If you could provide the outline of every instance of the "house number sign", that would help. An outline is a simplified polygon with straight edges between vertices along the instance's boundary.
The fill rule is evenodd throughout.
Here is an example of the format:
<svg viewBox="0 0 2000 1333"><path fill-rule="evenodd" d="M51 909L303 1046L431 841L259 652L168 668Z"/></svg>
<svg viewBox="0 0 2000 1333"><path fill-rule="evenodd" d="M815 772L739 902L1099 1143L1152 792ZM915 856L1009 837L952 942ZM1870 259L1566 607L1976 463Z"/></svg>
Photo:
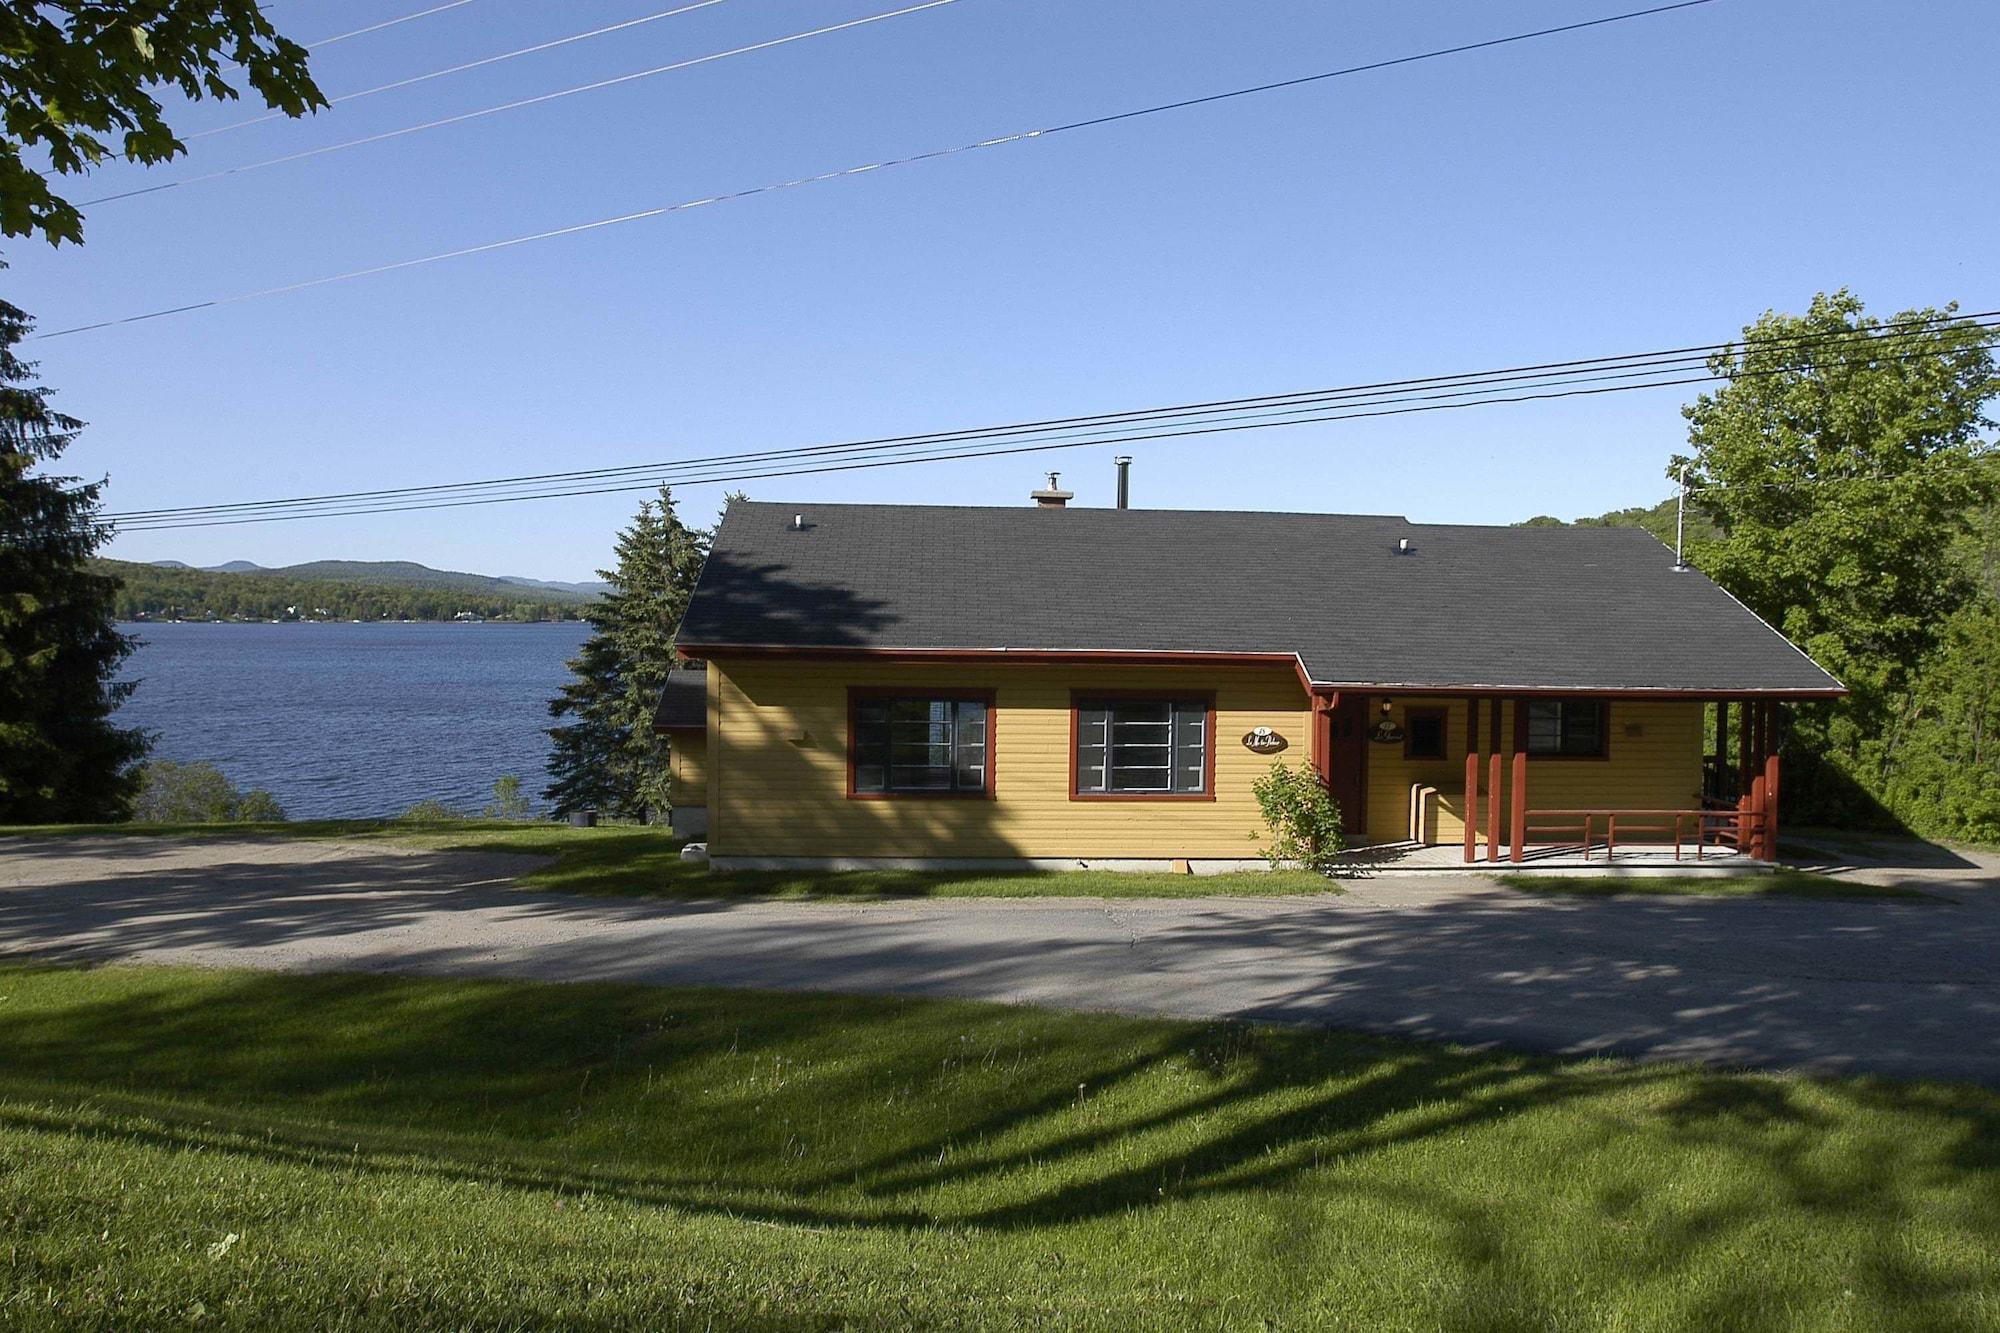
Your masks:
<svg viewBox="0 0 2000 1333"><path fill-rule="evenodd" d="M1246 749L1262 754L1276 753L1288 748L1288 740L1271 728L1260 726L1253 729L1243 736L1242 743Z"/></svg>

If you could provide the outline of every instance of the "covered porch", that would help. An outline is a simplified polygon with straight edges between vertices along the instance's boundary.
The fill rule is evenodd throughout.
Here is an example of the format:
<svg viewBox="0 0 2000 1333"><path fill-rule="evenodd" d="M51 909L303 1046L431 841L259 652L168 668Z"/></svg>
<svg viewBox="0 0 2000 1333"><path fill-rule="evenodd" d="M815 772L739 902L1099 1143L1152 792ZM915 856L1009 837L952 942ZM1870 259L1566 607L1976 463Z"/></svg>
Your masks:
<svg viewBox="0 0 2000 1333"><path fill-rule="evenodd" d="M1780 698L1754 695L1589 695L1576 691L1345 694L1328 690L1316 699L1315 762L1346 814L1356 862L1383 868L1509 868L1602 873L1624 868L1678 872L1767 868L1776 862L1782 785L1779 745L1784 716Z"/></svg>

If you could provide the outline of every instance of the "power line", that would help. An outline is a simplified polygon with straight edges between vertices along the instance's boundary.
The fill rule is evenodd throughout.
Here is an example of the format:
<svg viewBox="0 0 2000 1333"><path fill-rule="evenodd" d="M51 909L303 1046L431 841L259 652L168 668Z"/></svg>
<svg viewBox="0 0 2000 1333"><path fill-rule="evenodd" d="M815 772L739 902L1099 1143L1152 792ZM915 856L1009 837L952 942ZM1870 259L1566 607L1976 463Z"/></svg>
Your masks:
<svg viewBox="0 0 2000 1333"><path fill-rule="evenodd" d="M649 78L908 15L958 1L954 0L926 0L914 5L633 72L352 139L237 166L85 200L80 206L86 208L220 179L368 145Z"/></svg>
<svg viewBox="0 0 2000 1333"><path fill-rule="evenodd" d="M1500 389L1560 388L1647 376L1648 382L1623 387L1649 388L1711 381L1722 377L1712 374L1661 380L1658 375L1693 369L1685 365L1632 371L1621 368L1609 373L1558 372L1565 377L1524 384L1512 372L1481 372L1497 378L1474 384L1475 377L1441 377L1405 383L1434 386L1455 380L1474 386L1427 393L1385 392L1368 386L1319 392L1310 403L1294 401L1304 395L1277 395L1222 404L1153 409L1057 422L849 442L841 444L711 456L622 467L290 499L121 513L108 517L139 521L248 510L286 509L390 498L408 498L427 493L537 486L643 475L649 480L703 465L739 466L833 454L852 456L965 444L977 440L1000 443L1059 430L1065 447L1120 442L1136 437L1119 433L1150 425L1245 423L1279 425L1303 423L1296 421L1265 421L1271 416L1290 416L1331 407L1354 407L1490 395ZM1873 348L1864 355L1871 360L1906 360L1934 353L1934 349L1924 348L1885 356ZM1756 372L1737 370L1734 377L1751 378L1780 371ZM1807 343L1793 342L1786 347L1810 350ZM1873 344L1891 341L1890 337L1868 337ZM1155 432L1139 438L1163 438L1165 433ZM1815 345L1831 341L1831 337L1812 340Z"/></svg>
<svg viewBox="0 0 2000 1333"><path fill-rule="evenodd" d="M678 7L413 76L330 98L327 103L329 107L348 103L382 93L408 87L670 18L719 4L724 0L694 0ZM281 112L272 112L219 126L186 136L191 140L211 137L287 117Z"/></svg>
<svg viewBox="0 0 2000 1333"><path fill-rule="evenodd" d="M346 32L315 40L304 47L309 51L316 51L358 37L424 18L474 2L474 0L447 0L446 3L437 4L419 11L379 22Z"/></svg>
<svg viewBox="0 0 2000 1333"><path fill-rule="evenodd" d="M1382 396L1359 402L1313 404L1285 409L1281 420L1250 413L1168 422L1169 429L1129 430L1109 438L1026 439L1018 435L982 444L963 439L915 446L932 450L917 456L880 457L881 452L913 448L897 440L757 454L723 455L646 468L646 479L599 485L571 484L500 495L424 496L417 492L450 490L449 486L251 504L293 506L286 511L245 514L217 506L107 516L121 531L151 531L432 510L648 490L659 484L692 485L821 474L944 461L1005 456L1469 407L1607 394L1709 382L1726 377L1719 371L1632 383L1601 383L1632 372L1615 372L1532 385L1496 384L1470 391ZM845 457L803 459L811 466L785 465L830 449L847 449ZM588 481L602 474L547 474L549 480ZM1889 354L1891 360L1936 354L1929 348ZM701 464L711 465L705 474L665 476ZM1738 370L1735 377L1783 372ZM1894 338L1852 334L1880 343ZM543 478L524 478L506 483L541 482ZM1472 395L1467 401L1435 401ZM1808 343L1789 344L1810 351ZM1154 416L1173 409L1154 409Z"/></svg>
<svg viewBox="0 0 2000 1333"><path fill-rule="evenodd" d="M1015 132L964 144L660 206L320 277L34 335L41 339L69 336L198 310L246 302L616 226L708 206L1047 137L1383 69L1613 24L1709 4L1716 0L1681 0L1675 3L1327 71L1310 75L1069 122L1052 127Z"/></svg>
<svg viewBox="0 0 2000 1333"><path fill-rule="evenodd" d="M1530 388L1676 374L1704 367L1714 353L1754 346L1760 352L1813 352L1827 347L1842 353L1866 344L1868 359L1902 359L1934 353L1929 347L1910 353L1883 353L1880 348L1935 326L1930 318L1881 323L1868 329L1790 337L1760 337L1729 342L1247 397L835 443L478 480L155 510L124 511L108 517L136 519L226 511L280 508L451 491L481 490L640 475L650 477L691 467L872 451L916 448L1056 433L1068 435L1122 431L1151 423L1191 419L1252 420L1261 415L1295 413L1345 402L1406 401L1480 393L1505 388ZM2000 310L1952 316L1952 326L1986 328Z"/></svg>

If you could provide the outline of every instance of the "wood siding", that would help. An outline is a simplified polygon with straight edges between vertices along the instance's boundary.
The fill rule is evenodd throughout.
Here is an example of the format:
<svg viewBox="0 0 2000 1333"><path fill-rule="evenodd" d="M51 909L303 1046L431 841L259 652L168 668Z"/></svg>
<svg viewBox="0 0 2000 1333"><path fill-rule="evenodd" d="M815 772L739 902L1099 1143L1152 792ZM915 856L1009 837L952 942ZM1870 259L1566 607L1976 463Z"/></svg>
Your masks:
<svg viewBox="0 0 2000 1333"><path fill-rule="evenodd" d="M1634 809L1697 809L1702 783L1704 705L1698 702L1612 700L1609 705L1609 742L1607 759L1532 757L1528 763L1528 804L1531 809L1619 808ZM1392 699L1392 718L1402 723L1405 707L1446 707L1446 756L1440 760L1406 760L1403 744L1369 744L1366 836L1372 841L1400 841L1410 836L1410 793L1414 783L1436 788L1437 796L1423 832L1424 840L1447 845L1462 841L1466 743L1465 699L1437 698ZM1500 707L1503 721L1502 755L1511 756L1516 711L1512 699L1482 699L1479 729L1480 752L1486 755L1490 709ZM1484 839L1487 771L1482 765L1479 831ZM1511 794L1511 780L1503 783L1502 821L1504 826ZM1370 702L1370 725L1380 718L1380 698Z"/></svg>
<svg viewBox="0 0 2000 1333"><path fill-rule="evenodd" d="M707 805L709 768L707 737L704 731L691 728L676 728L667 733L669 746L669 768L671 779L671 801L675 807L701 807Z"/></svg>
<svg viewBox="0 0 2000 1333"><path fill-rule="evenodd" d="M1092 858L1254 858L1261 824L1250 785L1275 761L1311 762L1311 720L1307 696L1291 666L1223 668L1014 664L936 665L740 658L710 663L710 849L717 856L1027 857ZM992 800L912 798L847 799L848 688L891 687L994 691L990 738L994 788ZM1074 690L1215 695L1214 801L1076 800L1071 797L1071 705ZM1276 756L1251 753L1240 740L1258 725L1274 728L1290 746Z"/></svg>

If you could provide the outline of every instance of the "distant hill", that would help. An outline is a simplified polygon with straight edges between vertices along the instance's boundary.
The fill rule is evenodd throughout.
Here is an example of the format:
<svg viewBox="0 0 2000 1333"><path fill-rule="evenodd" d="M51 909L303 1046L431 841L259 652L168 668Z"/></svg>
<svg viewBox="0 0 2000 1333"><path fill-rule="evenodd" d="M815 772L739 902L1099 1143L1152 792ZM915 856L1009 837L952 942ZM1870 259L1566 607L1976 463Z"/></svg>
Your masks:
<svg viewBox="0 0 2000 1333"><path fill-rule="evenodd" d="M458 618L533 620L575 619L595 595L555 585L540 586L475 574L437 570L410 562L318 561L270 570L240 561L213 569L195 569L181 562L134 563L99 559L95 568L120 580L116 614L123 619L393 619L448 620Z"/></svg>
<svg viewBox="0 0 2000 1333"><path fill-rule="evenodd" d="M572 583L534 579L521 576L491 576L432 568L415 562L321 560L279 567L266 567L242 559L200 568L174 559L146 562L152 568L223 574L249 574L311 582L331 581L382 587L405 587L482 593L504 598L515 598L523 588L549 595L536 600L583 603L596 597L608 588L601 582Z"/></svg>
<svg viewBox="0 0 2000 1333"><path fill-rule="evenodd" d="M535 579L523 576L498 576L503 582L535 588L564 590L594 597L609 591L610 585L602 581L568 582Z"/></svg>
<svg viewBox="0 0 2000 1333"><path fill-rule="evenodd" d="M524 586L531 587L545 599L582 603L596 594L556 584L527 584L518 580L458 571L440 570L409 561L353 561L325 560L257 570L257 574L312 581L335 581L382 586L452 590L506 596L519 596Z"/></svg>

